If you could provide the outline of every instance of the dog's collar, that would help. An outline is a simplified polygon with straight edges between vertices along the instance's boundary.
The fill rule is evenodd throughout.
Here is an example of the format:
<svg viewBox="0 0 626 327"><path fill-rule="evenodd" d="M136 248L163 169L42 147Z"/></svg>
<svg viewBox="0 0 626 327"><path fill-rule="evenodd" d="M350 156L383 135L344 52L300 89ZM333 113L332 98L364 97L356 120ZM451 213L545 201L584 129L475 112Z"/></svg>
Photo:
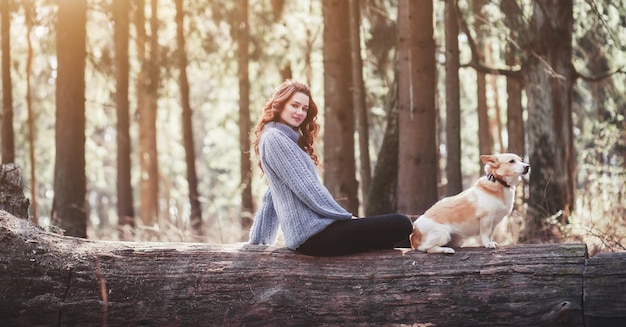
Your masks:
<svg viewBox="0 0 626 327"><path fill-rule="evenodd" d="M497 177L490 173L485 177L487 177L489 181L494 182L498 182L504 186L508 188L512 187L505 181Z"/></svg>

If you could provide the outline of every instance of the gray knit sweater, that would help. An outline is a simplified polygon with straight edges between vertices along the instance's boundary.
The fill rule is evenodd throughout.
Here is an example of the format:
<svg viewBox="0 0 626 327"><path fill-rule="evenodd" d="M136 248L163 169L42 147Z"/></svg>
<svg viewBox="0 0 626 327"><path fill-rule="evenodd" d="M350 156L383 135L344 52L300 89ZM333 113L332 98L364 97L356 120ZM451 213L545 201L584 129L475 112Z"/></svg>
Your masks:
<svg viewBox="0 0 626 327"><path fill-rule="evenodd" d="M250 243L271 245L276 242L279 226L282 231L287 247L294 250L312 236L325 228L336 220L351 219L352 214L341 207L323 185L318 176L316 167L311 159L297 144L299 133L290 127L282 123L270 122L264 127L259 144L259 153L264 172L269 181L269 188L263 197L261 206L256 213L253 225L250 232Z"/></svg>

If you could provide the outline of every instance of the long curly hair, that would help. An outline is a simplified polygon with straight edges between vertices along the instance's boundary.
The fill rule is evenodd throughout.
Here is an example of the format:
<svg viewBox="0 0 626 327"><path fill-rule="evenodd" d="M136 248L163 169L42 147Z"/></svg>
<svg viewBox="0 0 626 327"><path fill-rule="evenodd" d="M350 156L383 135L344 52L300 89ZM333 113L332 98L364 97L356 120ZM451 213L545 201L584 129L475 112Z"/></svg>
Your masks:
<svg viewBox="0 0 626 327"><path fill-rule="evenodd" d="M254 131L255 135L255 139L253 143L255 153L259 159L259 144L262 131L265 125L269 122L276 122L280 121L280 115L285 106L294 94L299 92L306 94L309 98L309 104L306 118L298 128L300 135L297 143L310 157L316 165L319 165L319 161L313 146L314 142L317 137L320 127L317 122L318 108L313 99L309 87L305 84L297 81L287 80L279 86L263 108L263 113L258 122ZM263 170L260 159L257 165Z"/></svg>

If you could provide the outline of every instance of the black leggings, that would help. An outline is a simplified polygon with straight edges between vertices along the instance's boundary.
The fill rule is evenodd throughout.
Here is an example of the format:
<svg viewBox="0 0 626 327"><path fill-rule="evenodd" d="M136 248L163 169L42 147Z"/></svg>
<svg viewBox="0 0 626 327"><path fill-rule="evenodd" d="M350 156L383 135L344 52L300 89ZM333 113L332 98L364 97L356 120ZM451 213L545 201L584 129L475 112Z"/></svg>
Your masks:
<svg viewBox="0 0 626 327"><path fill-rule="evenodd" d="M376 216L347 220L339 220L333 223L320 232L312 236L296 249L296 251L307 255L318 256L334 256L343 255L366 251L374 249L388 249L396 247L410 247L409 238L413 228L411 220L407 216L400 214L387 214L385 215Z"/></svg>

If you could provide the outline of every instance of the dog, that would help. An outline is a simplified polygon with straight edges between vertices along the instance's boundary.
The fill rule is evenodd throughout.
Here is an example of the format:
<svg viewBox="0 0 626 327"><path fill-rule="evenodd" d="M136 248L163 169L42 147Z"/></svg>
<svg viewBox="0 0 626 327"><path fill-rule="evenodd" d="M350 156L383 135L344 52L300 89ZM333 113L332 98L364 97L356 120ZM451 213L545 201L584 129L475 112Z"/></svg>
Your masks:
<svg viewBox="0 0 626 327"><path fill-rule="evenodd" d="M479 235L485 248L495 249L499 245L490 238L497 224L512 211L515 193L515 187L530 170L530 165L526 163L517 155L509 153L490 155L481 155L480 160L485 164L484 168L486 175L481 177L474 185L457 195L441 199L414 221L413 233L409 236L412 249L424 252L452 254L456 251L451 247L459 247L463 239L474 236Z"/></svg>

